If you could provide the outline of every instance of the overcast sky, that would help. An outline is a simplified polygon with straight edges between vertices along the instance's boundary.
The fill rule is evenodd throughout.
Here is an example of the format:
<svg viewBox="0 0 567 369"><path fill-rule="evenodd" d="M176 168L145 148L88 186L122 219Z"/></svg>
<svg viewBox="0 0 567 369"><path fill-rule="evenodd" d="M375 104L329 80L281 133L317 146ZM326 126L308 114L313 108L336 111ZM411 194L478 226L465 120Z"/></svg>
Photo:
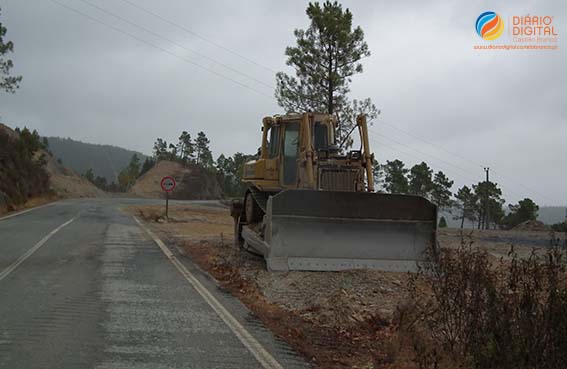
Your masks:
<svg viewBox="0 0 567 369"><path fill-rule="evenodd" d="M48 0L0 0L2 23L8 28L7 39L14 41L14 72L25 77L16 95L0 94L0 120L10 126L27 126L37 129L42 135L69 137L88 142L116 145L150 154L156 136L173 141L183 129L193 134L203 129L210 138L213 153L255 152L259 145L261 117L282 112L273 98L274 71L286 70L284 48L294 43L293 28L307 28L306 1L233 1L129 0L194 33L193 35L120 0L84 0L151 31L147 32L79 0L55 0L108 24L103 25ZM492 179L501 185L508 203L529 196L541 205L567 205L567 62L562 38L567 36L567 3L560 1L373 1L341 1L354 13L354 23L363 28L372 56L364 60L364 73L353 78L351 98L371 97L382 113L372 127L371 144L379 162L398 158L410 165L424 160L435 170L442 170L460 186L483 180L483 165L491 167ZM488 44L475 33L474 22L480 13L492 9L507 19L513 15L552 15L559 38L559 50L507 51L473 50L474 44ZM110 27L135 35L135 39ZM214 44L250 59L253 63ZM164 36L175 44L158 37L154 33ZM506 43L506 34L498 41ZM213 42L206 42L195 33Z"/></svg>

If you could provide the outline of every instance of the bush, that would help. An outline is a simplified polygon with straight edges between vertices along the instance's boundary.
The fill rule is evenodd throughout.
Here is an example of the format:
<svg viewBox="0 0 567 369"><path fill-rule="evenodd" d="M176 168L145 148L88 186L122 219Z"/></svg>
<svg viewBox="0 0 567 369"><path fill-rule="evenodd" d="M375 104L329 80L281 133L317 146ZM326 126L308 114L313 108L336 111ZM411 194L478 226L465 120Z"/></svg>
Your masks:
<svg viewBox="0 0 567 369"><path fill-rule="evenodd" d="M550 369L567 367L567 278L564 250L555 244L542 255L533 251L528 259L520 259L512 248L509 254L509 260L501 260L495 263L486 251L472 246L472 241L465 242L464 238L459 249L438 249L430 252L430 263L424 265L411 283L411 300L408 306L399 309L398 324L400 334L407 338L410 349L419 368L461 368Z"/></svg>
<svg viewBox="0 0 567 369"><path fill-rule="evenodd" d="M13 134L6 128L0 127L0 192L3 192L7 198L8 208L12 209L16 206L24 203L31 198L37 196L45 195L49 193L49 177L45 167L47 160L45 153L46 147L35 130L31 133L26 127L22 130L16 129Z"/></svg>
<svg viewBox="0 0 567 369"><path fill-rule="evenodd" d="M447 223L445 217L441 216L439 220L438 228L439 227L440 228L445 228L447 227Z"/></svg>
<svg viewBox="0 0 567 369"><path fill-rule="evenodd" d="M562 222L551 225L551 229L556 232L563 232L567 233L567 220L566 222Z"/></svg>

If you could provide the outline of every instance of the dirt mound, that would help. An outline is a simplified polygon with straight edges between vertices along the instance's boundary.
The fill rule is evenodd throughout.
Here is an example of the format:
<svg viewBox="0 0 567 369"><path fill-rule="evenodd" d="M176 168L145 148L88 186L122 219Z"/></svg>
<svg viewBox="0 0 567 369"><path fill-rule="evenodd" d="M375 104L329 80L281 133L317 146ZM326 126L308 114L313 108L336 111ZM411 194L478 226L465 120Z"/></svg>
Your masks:
<svg viewBox="0 0 567 369"><path fill-rule="evenodd" d="M160 187L160 182L163 177L168 176L173 176L177 183L177 187L170 195L170 199L190 200L221 199L223 194L219 184L214 175L203 168L194 164L184 165L178 162L166 161L159 161L155 166L137 180L135 184L130 188L129 193L138 196L146 198L164 198L165 194Z"/></svg>
<svg viewBox="0 0 567 369"><path fill-rule="evenodd" d="M548 231L549 229L545 224L539 221L535 220L529 220L519 224L513 228L513 230L526 231Z"/></svg>

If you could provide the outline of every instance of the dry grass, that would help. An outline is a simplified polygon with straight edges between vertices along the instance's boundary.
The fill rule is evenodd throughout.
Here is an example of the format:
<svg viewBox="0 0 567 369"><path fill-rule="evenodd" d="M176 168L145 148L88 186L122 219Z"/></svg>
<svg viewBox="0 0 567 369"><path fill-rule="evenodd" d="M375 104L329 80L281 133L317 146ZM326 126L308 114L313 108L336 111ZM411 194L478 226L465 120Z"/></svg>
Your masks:
<svg viewBox="0 0 567 369"><path fill-rule="evenodd" d="M167 220L165 217L165 207L162 205L149 205L147 206L136 206L128 208L129 212L140 217L147 222L160 224L158 229L166 234L170 237L187 240L201 240L222 239L232 243L233 237L233 221L229 214L227 209L208 206L190 205L180 205L170 206Z"/></svg>

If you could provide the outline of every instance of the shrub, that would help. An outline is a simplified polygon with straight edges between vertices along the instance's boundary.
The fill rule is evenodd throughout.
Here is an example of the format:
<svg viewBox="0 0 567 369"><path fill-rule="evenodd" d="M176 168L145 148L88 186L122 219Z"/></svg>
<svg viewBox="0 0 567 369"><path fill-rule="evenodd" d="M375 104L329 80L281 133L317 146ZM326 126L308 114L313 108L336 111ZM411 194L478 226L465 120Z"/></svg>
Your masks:
<svg viewBox="0 0 567 369"><path fill-rule="evenodd" d="M567 220L566 222L562 222L551 225L551 229L556 232L563 232L567 233Z"/></svg>
<svg viewBox="0 0 567 369"><path fill-rule="evenodd" d="M4 193L8 200L8 205L10 209L17 205L22 204L32 197L42 195L49 193L49 177L45 167L47 160L45 153L46 148L35 130L31 133L26 127L22 130L16 129L12 135L8 128L0 127L0 192Z"/></svg>
<svg viewBox="0 0 567 369"><path fill-rule="evenodd" d="M565 250L555 243L543 254L533 251L527 259L521 259L511 248L508 259L496 261L484 250L476 247L464 238L459 249L435 249L430 252L430 263L423 265L420 271L410 284L411 301L408 306L399 309L398 320L399 333L408 338L408 344L419 368L439 368L443 367L520 369L525 368L550 369L567 367L567 276L565 262Z"/></svg>

